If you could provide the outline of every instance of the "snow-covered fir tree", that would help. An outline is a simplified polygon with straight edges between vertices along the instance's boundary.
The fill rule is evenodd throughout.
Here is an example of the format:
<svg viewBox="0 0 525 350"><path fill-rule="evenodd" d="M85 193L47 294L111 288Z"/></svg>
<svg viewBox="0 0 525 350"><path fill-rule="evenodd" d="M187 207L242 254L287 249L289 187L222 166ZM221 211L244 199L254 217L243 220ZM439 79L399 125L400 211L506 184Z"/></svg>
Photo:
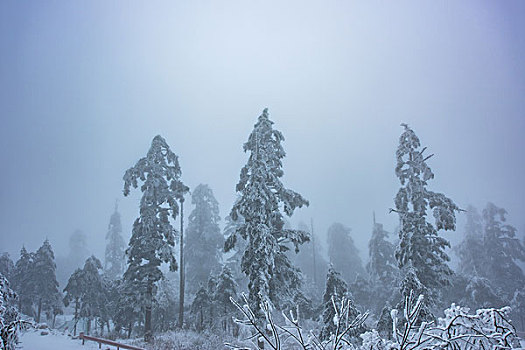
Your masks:
<svg viewBox="0 0 525 350"><path fill-rule="evenodd" d="M352 284L352 290L357 303L376 314L380 313L388 300L393 301L397 293L392 293L397 287L399 276L399 271L395 257L395 245L388 241L389 233L383 229L383 225L375 221L375 213L374 215L372 235L368 245L369 249L369 261L366 266L369 278L368 285L356 285L357 281ZM363 305L361 301L364 298L368 298L368 304Z"/></svg>
<svg viewBox="0 0 525 350"><path fill-rule="evenodd" d="M144 317L144 313L142 300L140 292L136 287L134 282L126 279L117 280L114 288L116 289L115 293L118 297L113 301L114 305L110 311L112 320L114 322L115 330L118 333L125 330L127 338L131 337L134 328L137 323L140 323L140 319Z"/></svg>
<svg viewBox="0 0 525 350"><path fill-rule="evenodd" d="M333 223L328 230L328 254L330 262L337 271L341 271L342 276L348 284L353 283L358 274L364 275L365 273L359 253L350 234L351 229L340 223Z"/></svg>
<svg viewBox="0 0 525 350"><path fill-rule="evenodd" d="M176 315L178 306L177 301L177 296L176 294L177 288L175 283L167 278L164 278L159 281L157 294L152 313L154 331L165 332L171 329L174 329L176 325L174 316Z"/></svg>
<svg viewBox="0 0 525 350"><path fill-rule="evenodd" d="M378 295L377 286L373 282L370 277L366 275L364 276L359 274L349 286L349 290L350 289L356 306L358 306L360 310L371 310L376 311L376 309L380 309L384 304L387 299L384 295ZM389 294L391 295L391 289Z"/></svg>
<svg viewBox="0 0 525 350"><path fill-rule="evenodd" d="M483 253L484 249L482 219L477 209L473 205L468 205L466 212L466 224L464 232L464 236L462 242L454 248L455 251L459 258L458 272L466 276L479 275L484 275L485 265L485 258Z"/></svg>
<svg viewBox="0 0 525 350"><path fill-rule="evenodd" d="M74 309L73 320L74 320L73 333L76 336L77 327L80 317L81 300L85 288L82 269L77 269L70 277L64 290L64 297L63 301L65 306L73 305Z"/></svg>
<svg viewBox="0 0 525 350"><path fill-rule="evenodd" d="M102 268L101 262L96 257L92 256L85 261L83 269L77 269L70 277L67 285L64 290L65 294L64 299L64 305L74 304L74 310L75 327L74 331L76 334L76 323L82 318L86 320L87 334L90 334L92 321L94 319L103 319L106 315L106 306L108 301L106 297L106 286L102 277L99 272Z"/></svg>
<svg viewBox="0 0 525 350"><path fill-rule="evenodd" d="M396 310L402 310L408 298L410 304L414 305L417 301L420 295L423 297L420 314L421 318L420 321L430 320L434 318L432 307L434 305L425 300L430 293L427 287L423 284L422 284L417 275L417 270L412 266L412 262L410 260L407 265L404 266L404 272L405 274L400 284L400 289L401 299L396 306Z"/></svg>
<svg viewBox="0 0 525 350"><path fill-rule="evenodd" d="M340 309L342 298L344 297L351 300L351 296L348 290L347 284L341 276L341 274L334 269L334 266L330 265L326 279L326 285L323 297L323 316L322 314L323 326L319 336L321 340L328 340L333 333L334 335L337 327L338 320L335 319L336 313L335 314L334 304L335 302L336 307ZM348 316L349 316L349 323L358 315L358 310L351 304Z"/></svg>
<svg viewBox="0 0 525 350"><path fill-rule="evenodd" d="M220 220L218 203L214 196L212 189L207 184L200 184L193 190L192 197L192 203L195 207L188 218L188 224L185 237L185 272L188 292L193 293L197 291L200 284L205 282L210 274L217 274L220 270L221 254L224 241L219 225Z"/></svg>
<svg viewBox="0 0 525 350"><path fill-rule="evenodd" d="M279 308L293 299L298 287L298 270L292 267L285 253L288 249L288 244L292 242L297 252L299 245L308 240L308 234L299 230L285 229L282 210L290 217L296 208L308 205L308 201L298 193L284 187L280 179L284 174L282 167L282 160L285 156L285 152L281 144L284 139L282 133L273 128L273 122L269 119L268 110L264 109L244 146L244 152L251 152L247 164L241 169L240 180L236 187L240 197L233 207L230 215L235 222L241 216L245 222L238 227L237 231L228 238L225 245L227 251L236 245L237 234L248 241L242 260L242 270L249 278L249 299L250 305L261 321L264 317L260 309L261 300L268 299ZM275 283L275 277L279 278L279 283Z"/></svg>
<svg viewBox="0 0 525 350"><path fill-rule="evenodd" d="M396 276L398 272L397 262L395 258L395 247L388 239L388 232L383 229L383 225L375 222L375 218L374 216L373 229L371 238L368 245L369 249L369 261L366 267L368 273L374 282L375 283L380 283L384 288L388 288L392 287L396 280Z"/></svg>
<svg viewBox="0 0 525 350"><path fill-rule="evenodd" d="M220 322L222 330L225 332L235 333L237 326L233 321L233 317L236 309L230 300L230 298L237 299L237 285L229 268L225 265L217 278L217 284L213 298L217 312L217 321Z"/></svg>
<svg viewBox="0 0 525 350"><path fill-rule="evenodd" d="M449 242L438 234L438 230L456 230L456 213L459 209L451 199L440 193L433 192L427 189L427 182L435 177L427 163L430 156L423 155L427 147L422 148L419 139L411 128L403 124L404 130L399 139L399 144L396 154L397 164L395 170L396 176L400 179L401 186L395 198L395 210L398 214L400 219L399 242L396 252L396 258L399 266L402 270L402 277L407 279L409 273L414 272L417 280L426 290L424 302L428 312L439 299L441 289L449 284L449 278L452 272L447 263L449 259L444 248L450 246ZM432 211L434 219L434 225L428 220L428 211ZM415 281L404 281L408 284ZM410 271L406 268L410 265Z"/></svg>
<svg viewBox="0 0 525 350"><path fill-rule="evenodd" d="M11 278L13 288L17 294L18 309L22 314L33 315L33 301L35 297L35 279L33 278L34 272L34 253L28 252L24 246L20 252L20 256L15 265L15 268Z"/></svg>
<svg viewBox="0 0 525 350"><path fill-rule="evenodd" d="M0 274L1 274L10 282L15 269L15 266L13 261L10 257L9 253L5 252L0 256Z"/></svg>
<svg viewBox="0 0 525 350"><path fill-rule="evenodd" d="M101 262L96 257L92 256L86 260L82 273L83 286L80 311L80 316L87 320L87 334L90 334L91 328L91 320L98 318L102 318L105 312L106 299L105 296L105 288L101 274L99 272L102 268Z"/></svg>
<svg viewBox="0 0 525 350"><path fill-rule="evenodd" d="M34 284L37 307L36 322L39 323L41 318L41 312L50 311L51 307L56 306L56 301L61 299L61 295L58 289L58 283L56 277L56 267L54 259L54 254L51 246L48 240L46 239L41 247L37 251L34 256L33 271Z"/></svg>
<svg viewBox="0 0 525 350"><path fill-rule="evenodd" d="M141 303L145 311L145 331L144 338L148 343L152 338L151 313L155 292L155 285L163 276L160 265L167 262L171 271L176 270L177 266L174 249L176 235L176 231L172 224L179 212L178 202L189 189L180 181L181 171L177 156L173 153L162 136L156 135L146 156L142 158L131 168L127 170L124 176L124 196L129 195L131 187L138 188L138 181L142 182L141 189L143 193L140 203L140 214L133 224L132 235L126 253L128 257L128 267L124 275L125 279L130 281L138 290L142 298Z"/></svg>
<svg viewBox="0 0 525 350"><path fill-rule="evenodd" d="M212 321L213 321L209 312L213 306L213 301L206 287L201 286L195 295L195 297L191 305L190 312L193 317L195 329L200 332L204 330L206 326L211 327Z"/></svg>
<svg viewBox="0 0 525 350"><path fill-rule="evenodd" d="M122 228L120 216L117 205L115 205L115 211L111 216L106 237L107 244L105 251L105 262L104 266L105 274L111 279L116 279L122 276L125 269L125 250L126 246L122 234Z"/></svg>
<svg viewBox="0 0 525 350"><path fill-rule="evenodd" d="M506 301L510 301L513 297L515 291L523 289L525 285L525 275L517 263L519 261L525 261L525 249L518 237L516 235L516 229L511 225L506 223L506 210L498 207L492 203L488 203L486 207L483 211L483 228L484 232L483 239L483 264L484 268L480 275L486 278L496 287L502 292L502 296Z"/></svg>

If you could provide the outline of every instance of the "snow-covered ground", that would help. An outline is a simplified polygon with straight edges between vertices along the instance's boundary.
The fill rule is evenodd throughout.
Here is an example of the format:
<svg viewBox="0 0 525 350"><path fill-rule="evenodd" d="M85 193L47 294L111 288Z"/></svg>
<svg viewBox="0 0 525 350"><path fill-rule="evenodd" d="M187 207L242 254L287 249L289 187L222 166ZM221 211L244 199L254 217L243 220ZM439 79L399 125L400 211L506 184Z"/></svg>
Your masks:
<svg viewBox="0 0 525 350"><path fill-rule="evenodd" d="M93 342L86 342L83 347L82 342L80 339L72 339L68 336L61 333L51 332L46 335L41 335L41 330L29 330L21 333L19 348L26 350L87 350L98 349L98 344Z"/></svg>

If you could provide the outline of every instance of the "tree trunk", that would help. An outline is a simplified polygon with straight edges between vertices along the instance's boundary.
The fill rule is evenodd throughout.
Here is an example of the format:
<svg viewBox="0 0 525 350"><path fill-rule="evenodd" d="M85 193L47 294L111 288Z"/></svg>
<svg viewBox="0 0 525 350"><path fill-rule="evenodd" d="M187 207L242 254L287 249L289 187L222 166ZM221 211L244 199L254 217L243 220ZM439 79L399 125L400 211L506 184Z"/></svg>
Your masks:
<svg viewBox="0 0 525 350"><path fill-rule="evenodd" d="M131 320L129 324L127 338L129 339L131 337L132 329L132 322Z"/></svg>
<svg viewBox="0 0 525 350"><path fill-rule="evenodd" d="M77 327L78 317L78 306L79 302L78 301L78 297L75 302L74 320L74 336L76 336Z"/></svg>
<svg viewBox="0 0 525 350"><path fill-rule="evenodd" d="M53 313L52 328L55 328L56 315L58 314L54 313Z"/></svg>
<svg viewBox="0 0 525 350"><path fill-rule="evenodd" d="M314 286L317 288L316 266L316 255L315 244L314 233L313 222L313 218L311 218L311 240L312 244L313 264L313 276Z"/></svg>
<svg viewBox="0 0 525 350"><path fill-rule="evenodd" d="M42 304L42 299L40 298L39 300L37 313L37 317L36 322L39 323L40 323L41 312Z"/></svg>
<svg viewBox="0 0 525 350"><path fill-rule="evenodd" d="M89 316L87 319L87 335L90 335L91 325L91 319Z"/></svg>
<svg viewBox="0 0 525 350"><path fill-rule="evenodd" d="M185 277L184 272L185 268L184 255L184 235L183 228L184 230L183 223L183 207L184 199L183 196L180 200L180 235L181 233L180 240L180 275L179 298L179 318L178 322L181 329L183 327L184 307L184 297Z"/></svg>
<svg viewBox="0 0 525 350"><path fill-rule="evenodd" d="M145 309L145 324L144 322L145 328L144 341L147 342L151 342L152 338L151 319L153 295L152 296L153 290L153 286L151 281L148 281L147 291L146 293L147 303Z"/></svg>

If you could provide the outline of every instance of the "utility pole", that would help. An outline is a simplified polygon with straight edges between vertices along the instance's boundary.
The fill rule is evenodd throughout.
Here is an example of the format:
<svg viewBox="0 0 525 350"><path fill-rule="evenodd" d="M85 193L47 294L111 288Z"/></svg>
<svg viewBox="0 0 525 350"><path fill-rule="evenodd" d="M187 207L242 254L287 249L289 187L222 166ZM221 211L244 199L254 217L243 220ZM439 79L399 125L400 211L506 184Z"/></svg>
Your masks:
<svg viewBox="0 0 525 350"><path fill-rule="evenodd" d="M183 213L183 209L184 197L181 197L180 202L180 245L180 274L179 297L179 318L178 322L181 329L183 327L184 307L184 298L185 278L184 269L185 271L184 265L185 267L184 258L184 238Z"/></svg>
<svg viewBox="0 0 525 350"><path fill-rule="evenodd" d="M314 286L317 286L316 269L316 257L315 244L314 233L313 222L313 218L311 218L311 238L312 242L313 258L313 274Z"/></svg>

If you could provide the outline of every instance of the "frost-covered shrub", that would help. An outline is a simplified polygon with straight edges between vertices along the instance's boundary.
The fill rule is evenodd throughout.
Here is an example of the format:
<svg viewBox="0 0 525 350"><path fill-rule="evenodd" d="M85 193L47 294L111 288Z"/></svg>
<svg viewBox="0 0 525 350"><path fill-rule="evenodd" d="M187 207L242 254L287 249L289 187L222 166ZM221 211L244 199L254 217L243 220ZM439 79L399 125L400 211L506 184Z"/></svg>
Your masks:
<svg viewBox="0 0 525 350"><path fill-rule="evenodd" d="M253 330L251 339L257 339L257 347L267 346L271 349L276 350L301 348L301 349L324 350L349 350L358 349L351 343L351 336L355 330L360 329L368 316L368 313L360 314L356 318L351 318L352 301L344 297L341 298L340 303L336 304L335 299L332 297L332 303L334 310L334 315L332 320L335 326L334 332L330 334L329 340L320 339L319 332L306 332L299 323L298 308L288 314L282 311L282 316L285 322L284 326L276 324L273 318L271 304L267 301L262 301L260 308L264 314L266 323L266 327L261 327L260 322L248 303L248 298L242 293L244 305L240 304L232 298L231 301L244 316L244 319L236 319L235 323L249 327ZM236 350L247 349L246 347L240 347L230 344L226 344L231 348Z"/></svg>
<svg viewBox="0 0 525 350"><path fill-rule="evenodd" d="M359 328L366 318L367 314L361 315L344 327L348 314L348 308L335 308L336 333L331 335L329 340L323 341L318 338L315 331L305 332L300 325L297 317L292 313L288 316L282 313L286 323L284 326L276 325L273 320L271 310L267 303L261 306L266 315L267 329L258 328L254 313L247 304L246 298L243 306L232 300L237 307L245 316L245 320L236 320L241 324L252 327L254 339L258 339L271 349L276 350L286 349L337 350L462 350L488 349L495 350L521 348L515 330L508 317L510 311L509 307L500 308L478 309L475 314L469 314L469 309L454 304L444 311L444 318L439 318L436 325L421 320L421 313L424 299L422 295L414 299L411 292L405 299L402 322L400 318L399 311L395 309L391 311L394 340L384 340L376 330L365 332L359 336L362 341L360 345L347 336L350 330ZM246 347L237 347L227 344L234 349L246 349Z"/></svg>
<svg viewBox="0 0 525 350"><path fill-rule="evenodd" d="M454 304L444 311L445 317L438 319L437 326L433 326L426 322L418 322L423 296L420 295L416 303L412 306L407 298L404 311L405 323L403 329L395 329L398 322L397 310L392 311L395 339L399 350L448 349L472 350L477 349L500 349L519 348L519 344L515 329L508 318L510 307L485 309L478 309L475 315L469 315L469 309Z"/></svg>

